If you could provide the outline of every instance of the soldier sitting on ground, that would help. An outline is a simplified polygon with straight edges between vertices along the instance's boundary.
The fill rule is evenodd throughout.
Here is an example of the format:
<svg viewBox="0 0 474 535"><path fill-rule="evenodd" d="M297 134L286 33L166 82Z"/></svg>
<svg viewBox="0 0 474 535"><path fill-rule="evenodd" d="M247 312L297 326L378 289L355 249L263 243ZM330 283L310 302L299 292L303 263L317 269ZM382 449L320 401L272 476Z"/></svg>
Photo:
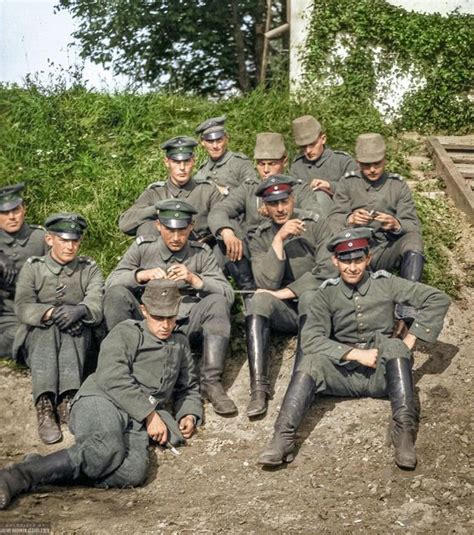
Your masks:
<svg viewBox="0 0 474 535"><path fill-rule="evenodd" d="M227 270L234 279L239 288L249 290L255 288L250 266L248 244L247 238L253 234L259 225L267 220L268 216L261 198L254 195L261 182L273 175L283 174L286 168L288 160L283 135L276 133L259 133L256 137L254 156L259 177L248 178L236 188L232 190L226 198L212 209L209 215L209 226L214 235L218 236L218 243L223 249L228 259L226 263ZM319 213L319 207L314 193L307 184L295 179L292 187L295 197L296 207Z"/></svg>
<svg viewBox="0 0 474 535"><path fill-rule="evenodd" d="M158 230L155 224L156 216L155 203L159 201L174 198L178 200L184 200L192 205L197 211L194 224L193 239L201 241L205 241L212 236L209 229L207 220L209 212L223 198L218 189L210 180L191 178L195 162L194 149L198 143L194 139L184 136L178 136L163 143L161 147L166 153L164 161L169 173L167 181L151 183L131 207L122 214L119 219L119 227L121 231L129 235L158 235Z"/></svg>
<svg viewBox="0 0 474 535"><path fill-rule="evenodd" d="M371 133L359 135L356 144L356 157L360 167L360 171L347 173L343 179L339 182L334 200L334 206L329 220L333 230L348 227L368 226L374 229L375 242L372 251L372 259L371 266L373 270L385 269L389 271L399 267L401 277L413 281L420 281L424 263L421 229L412 195L408 186L400 176L385 170L385 142L380 134ZM413 308L400 305L397 309L397 317L410 322L416 314Z"/></svg>
<svg viewBox="0 0 474 535"><path fill-rule="evenodd" d="M145 481L148 469L148 447L150 439L163 446L177 446L190 438L202 417L202 406L192 358L186 338L173 332L181 298L176 283L168 280L154 280L148 284L143 296L141 308L145 319L141 321L126 321L110 332L102 344L96 372L85 381L74 399L71 412L70 428L75 437L75 445L45 456L31 455L24 461L0 471L0 509L5 508L15 496L45 484L71 482L82 476L99 488L137 486ZM173 396L174 418L163 409Z"/></svg>
<svg viewBox="0 0 474 535"><path fill-rule="evenodd" d="M301 149L301 154L294 159L290 168L290 174L308 183L316 193L323 215L327 216L332 208L331 196L335 193L338 181L348 172L357 170L357 164L348 154L342 151L333 150L326 146L326 135L322 129L321 124L313 117L308 115L297 118L293 122L293 130L295 142Z"/></svg>
<svg viewBox="0 0 474 535"><path fill-rule="evenodd" d="M21 324L15 337L13 356L18 360L24 359L31 371L33 398L37 412L39 436L44 443L51 444L62 439L60 423L67 423L69 414L70 402L82 383L85 363L92 341L92 328L102 321L102 308L104 281L99 268L93 260L87 257L77 256L82 236L88 225L82 216L72 213L61 213L50 216L45 223L47 232L45 239L51 249L47 255L30 257L24 265L19 275L15 298L15 311Z"/></svg>
<svg viewBox="0 0 474 535"><path fill-rule="evenodd" d="M234 299L233 292L209 247L189 240L193 227L193 216L197 211L185 201L170 199L156 203L155 217L160 236L141 236L136 239L107 280L104 306L106 323L109 330L127 318L142 319L140 297L147 283L155 279L169 279L177 282L184 297L179 310L177 321L179 331L186 334L192 347L202 346L201 383L201 395L210 401L217 413L227 415L237 412L236 406L224 391L221 381L230 337L230 309Z"/></svg>
<svg viewBox="0 0 474 535"><path fill-rule="evenodd" d="M298 334L298 303L296 298L304 291L309 289L306 275L313 270L311 281L324 280L335 272L325 245L332 235L326 222L315 213L295 208L295 199L292 189L293 181L292 177L277 174L262 182L256 190L256 195L262 198L269 217L268 221L261 224L250 241L250 250L253 274L258 289L248 304L246 312L246 325L247 347L250 377L251 397L247 410L248 417L260 416L266 412L270 390L268 369L269 365L269 343L270 329L291 334Z"/></svg>
<svg viewBox="0 0 474 535"><path fill-rule="evenodd" d="M45 233L42 227L34 225L30 225L25 222L26 208L20 193L24 188L24 184L17 184L0 188L0 273L2 277L0 284L0 357L11 357L14 337L19 326L19 322L14 311L14 297L17 278L18 273L29 256L41 256L47 253L48 248L44 238Z"/></svg>
<svg viewBox="0 0 474 535"><path fill-rule="evenodd" d="M315 395L320 394L349 397L369 396L377 398L389 395L392 411L392 442L395 449L395 462L400 468L413 469L416 464L415 440L419 413L415 404L412 374L412 351L417 339L434 343L443 326L443 319L449 305L449 298L439 290L423 284L409 281L392 275L385 271L368 272L372 257L368 250L372 233L368 228L344 229L329 242L328 248L333 254L333 262L341 276L327 280L316 292L308 292L311 297L306 319L301 333L302 359L295 368L274 427L274 435L259 459L260 465L273 466L293 461L296 432ZM402 341L391 337L394 325L394 308L397 303L408 304L419 308L419 315Z"/></svg>
<svg viewBox="0 0 474 535"><path fill-rule="evenodd" d="M227 195L231 190L243 183L246 179L253 178L255 174L252 164L249 158L243 154L234 152L228 149L229 137L224 125L226 117L222 117L212 118L205 121L196 128L196 133L200 135L201 146L205 149L209 157L201 166L198 170L195 176L195 180L209 180L216 184L223 195Z"/></svg>

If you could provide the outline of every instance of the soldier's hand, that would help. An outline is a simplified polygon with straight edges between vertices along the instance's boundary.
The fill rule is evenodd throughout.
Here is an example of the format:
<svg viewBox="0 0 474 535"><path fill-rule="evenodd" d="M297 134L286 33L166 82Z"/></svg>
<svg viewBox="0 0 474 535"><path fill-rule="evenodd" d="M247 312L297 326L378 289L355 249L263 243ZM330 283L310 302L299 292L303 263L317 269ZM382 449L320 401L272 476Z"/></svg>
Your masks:
<svg viewBox="0 0 474 535"><path fill-rule="evenodd" d="M280 229L276 235L281 241L287 240L286 239L291 236L298 236L302 234L302 233L306 231L306 227L304 222L299 219L291 219L285 223Z"/></svg>
<svg viewBox="0 0 474 535"><path fill-rule="evenodd" d="M151 280L156 280L168 278L166 273L161 267L156 267L156 268L139 271L137 272L136 277L137 282L141 284L148 282Z"/></svg>
<svg viewBox="0 0 474 535"><path fill-rule="evenodd" d="M189 439L192 435L195 429L195 418L191 415L187 415L180 419L179 424L179 428L185 439Z"/></svg>
<svg viewBox="0 0 474 535"><path fill-rule="evenodd" d="M222 237L226 247L226 256L232 261L238 261L242 259L243 253L243 241L236 237L234 232L230 229L226 228L221 231L221 237Z"/></svg>
<svg viewBox="0 0 474 535"><path fill-rule="evenodd" d="M77 305L61 305L54 308L51 318L53 322L57 325L60 330L65 331L69 328L74 324L80 321L87 313L87 307L82 304Z"/></svg>
<svg viewBox="0 0 474 535"><path fill-rule="evenodd" d="M0 273L2 274L3 280L6 284L10 285L14 283L17 274L17 270L12 260L4 253L0 251Z"/></svg>
<svg viewBox="0 0 474 535"><path fill-rule="evenodd" d="M324 189L330 190L331 186L329 182L325 180L319 179L313 179L310 184L310 188L311 187L313 191L316 191L323 188Z"/></svg>
<svg viewBox="0 0 474 535"><path fill-rule="evenodd" d="M84 325L81 321L78 321L66 329L65 328L65 332L71 336L75 337L81 335L83 331Z"/></svg>
<svg viewBox="0 0 474 535"><path fill-rule="evenodd" d="M378 355L378 349L375 348L371 349L361 349L353 348L346 356L346 360L355 361L359 362L361 364L370 368L376 368L377 359Z"/></svg>
<svg viewBox="0 0 474 535"><path fill-rule="evenodd" d="M190 281L192 273L187 267L186 265L182 264L174 264L168 268L167 273L167 279L177 282L180 281L184 281L190 284L192 283Z"/></svg>
<svg viewBox="0 0 474 535"><path fill-rule="evenodd" d="M389 214L378 212L377 211L377 215L373 219L381 223L383 230L388 231L393 231L397 232L401 227L400 222L396 218Z"/></svg>
<svg viewBox="0 0 474 535"><path fill-rule="evenodd" d="M367 210L360 208L351 213L347 220L348 225L368 225L374 219Z"/></svg>
<svg viewBox="0 0 474 535"><path fill-rule="evenodd" d="M157 412L154 411L148 415L146 419L146 427L148 435L156 442L161 445L166 445L168 438L168 431L166 426L161 418Z"/></svg>

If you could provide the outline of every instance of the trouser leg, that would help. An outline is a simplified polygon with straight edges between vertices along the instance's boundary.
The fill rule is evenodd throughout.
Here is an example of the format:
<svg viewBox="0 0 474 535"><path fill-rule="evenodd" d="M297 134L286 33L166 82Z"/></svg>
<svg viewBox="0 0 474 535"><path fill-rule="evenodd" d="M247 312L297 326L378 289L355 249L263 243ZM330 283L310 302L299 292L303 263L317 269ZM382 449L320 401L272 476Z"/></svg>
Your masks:
<svg viewBox="0 0 474 535"><path fill-rule="evenodd" d="M140 303L134 294L129 290L122 286L112 286L107 289L104 296L104 316L107 328L109 331L119 323L125 320L130 319L142 320L143 316L140 309Z"/></svg>
<svg viewBox="0 0 474 535"><path fill-rule="evenodd" d="M6 357L11 358L12 354L13 344L16 332L20 324L19 323L15 315L6 311L4 313L0 309L0 357Z"/></svg>

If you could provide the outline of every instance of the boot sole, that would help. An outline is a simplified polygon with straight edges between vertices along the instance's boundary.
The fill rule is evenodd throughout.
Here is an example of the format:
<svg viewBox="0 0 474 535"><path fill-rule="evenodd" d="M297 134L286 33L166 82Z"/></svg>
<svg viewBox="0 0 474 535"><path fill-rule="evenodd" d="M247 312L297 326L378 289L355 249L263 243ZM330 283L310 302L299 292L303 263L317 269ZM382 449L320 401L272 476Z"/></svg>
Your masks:
<svg viewBox="0 0 474 535"><path fill-rule="evenodd" d="M290 463L294 460L294 456L295 457L293 453L289 453L280 460L278 461L273 461L259 460L258 463L259 465L273 467L279 466L285 463Z"/></svg>
<svg viewBox="0 0 474 535"><path fill-rule="evenodd" d="M252 418L257 417L263 415L265 415L267 411L267 407L258 410L250 411L247 410L247 414L248 418Z"/></svg>

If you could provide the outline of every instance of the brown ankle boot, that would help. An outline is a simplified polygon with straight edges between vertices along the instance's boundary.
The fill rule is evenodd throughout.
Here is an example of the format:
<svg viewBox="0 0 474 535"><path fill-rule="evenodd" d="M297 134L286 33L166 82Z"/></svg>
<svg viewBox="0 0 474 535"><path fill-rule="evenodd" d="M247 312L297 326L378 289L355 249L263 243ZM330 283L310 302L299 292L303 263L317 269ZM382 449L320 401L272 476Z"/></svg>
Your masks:
<svg viewBox="0 0 474 535"><path fill-rule="evenodd" d="M36 406L38 425L38 435L45 444L52 444L61 440L62 434L59 426L57 422L52 401L48 394L43 394L37 399Z"/></svg>
<svg viewBox="0 0 474 535"><path fill-rule="evenodd" d="M60 401L56 408L57 415L60 422L58 423L68 425L69 417L71 406L72 401L76 392L77 391L67 391L60 397Z"/></svg>

